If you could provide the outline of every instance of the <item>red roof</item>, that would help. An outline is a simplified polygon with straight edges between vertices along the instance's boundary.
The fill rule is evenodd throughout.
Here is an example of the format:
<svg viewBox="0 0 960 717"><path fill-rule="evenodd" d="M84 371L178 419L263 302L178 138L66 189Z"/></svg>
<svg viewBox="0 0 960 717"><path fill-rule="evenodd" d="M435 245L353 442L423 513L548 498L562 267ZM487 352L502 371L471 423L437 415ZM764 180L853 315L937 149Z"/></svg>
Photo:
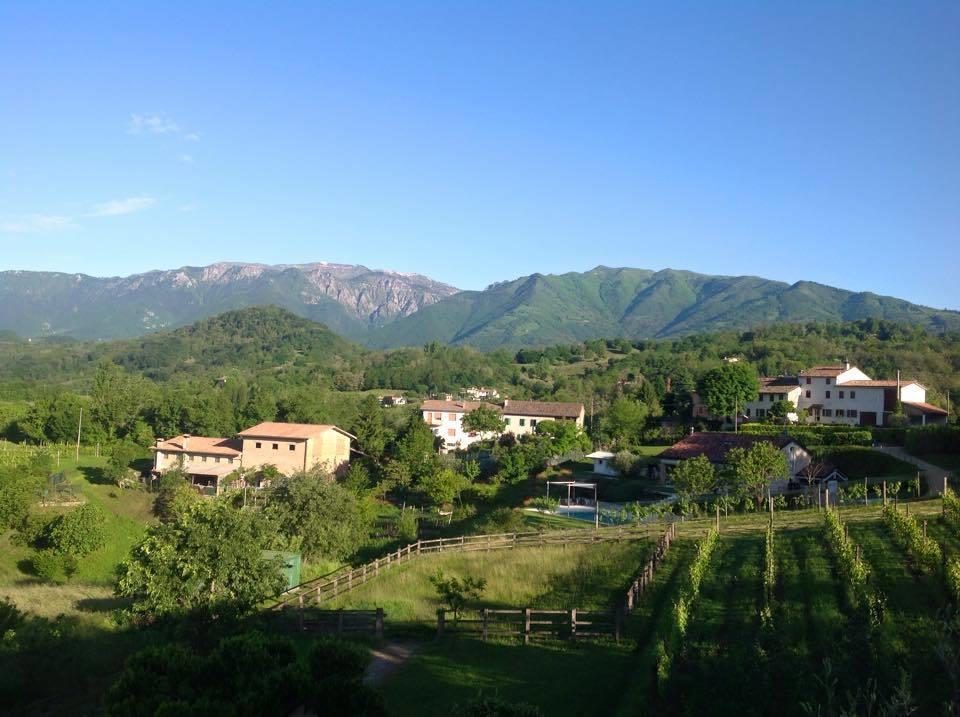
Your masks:
<svg viewBox="0 0 960 717"><path fill-rule="evenodd" d="M501 408L497 405L483 402L473 401L452 401L429 399L421 403L421 410L450 412L455 413L468 413L482 406L500 413Z"/></svg>
<svg viewBox="0 0 960 717"><path fill-rule="evenodd" d="M908 406L916 409L924 413L939 415L947 415L947 411L941 408L925 402L907 402L902 402L904 406Z"/></svg>
<svg viewBox="0 0 960 717"><path fill-rule="evenodd" d="M854 380L846 381L837 384L837 388L851 387L874 388L895 388L898 386L898 381L894 379L892 380ZM899 384L902 387L910 385L923 385L914 380L900 379Z"/></svg>
<svg viewBox="0 0 960 717"><path fill-rule="evenodd" d="M809 369L800 371L799 374L805 377L835 377L847 369L843 366L816 366Z"/></svg>
<svg viewBox="0 0 960 717"><path fill-rule="evenodd" d="M160 441L150 450L174 453L180 453L187 452L192 453L233 457L240 457L242 449L242 444L240 440L215 437L193 436L184 434L164 441Z"/></svg>
<svg viewBox="0 0 960 717"><path fill-rule="evenodd" d="M504 414L511 415L574 419L579 418L584 409L583 404L568 402L517 401L511 400L505 400L502 410Z"/></svg>
<svg viewBox="0 0 960 717"><path fill-rule="evenodd" d="M758 442L768 442L780 448L793 443L800 444L797 440L787 436L766 436L747 434L738 434L722 432L697 432L686 437L660 454L660 459L677 460L684 460L704 454L712 463L721 463L725 461L727 453L734 447L748 449Z"/></svg>
<svg viewBox="0 0 960 717"><path fill-rule="evenodd" d="M334 425L322 424L309 424L274 422L263 422L238 433L240 437L253 438L259 437L270 438L297 438L306 439L331 430L336 431L351 438L355 437Z"/></svg>
<svg viewBox="0 0 960 717"><path fill-rule="evenodd" d="M759 377L759 393L789 393L791 390L799 388L799 381L797 377L789 376L781 376L777 377Z"/></svg>

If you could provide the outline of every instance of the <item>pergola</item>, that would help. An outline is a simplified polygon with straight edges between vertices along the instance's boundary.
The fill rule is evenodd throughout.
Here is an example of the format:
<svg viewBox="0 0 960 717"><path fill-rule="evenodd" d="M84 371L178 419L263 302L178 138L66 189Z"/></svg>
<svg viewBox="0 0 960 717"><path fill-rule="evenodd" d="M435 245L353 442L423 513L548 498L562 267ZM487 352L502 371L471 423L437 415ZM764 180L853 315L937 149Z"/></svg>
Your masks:
<svg viewBox="0 0 960 717"><path fill-rule="evenodd" d="M567 492L566 505L571 505L572 493L575 489L580 488L592 489L594 493L593 499L595 510L595 527L599 528L599 503L597 499L597 484L593 483L573 481L547 481L547 497L549 498L550 485L561 486L566 486Z"/></svg>

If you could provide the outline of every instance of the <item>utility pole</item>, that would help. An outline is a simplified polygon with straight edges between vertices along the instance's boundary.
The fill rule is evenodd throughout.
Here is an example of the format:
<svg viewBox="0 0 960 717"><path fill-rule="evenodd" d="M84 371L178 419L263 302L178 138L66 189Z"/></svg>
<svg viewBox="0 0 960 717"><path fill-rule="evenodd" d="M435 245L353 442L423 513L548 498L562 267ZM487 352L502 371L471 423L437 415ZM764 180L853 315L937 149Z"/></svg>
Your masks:
<svg viewBox="0 0 960 717"><path fill-rule="evenodd" d="M76 460L79 461L79 451L81 435L82 421L82 412L83 410L81 405L80 410L78 425L77 439L76 446Z"/></svg>

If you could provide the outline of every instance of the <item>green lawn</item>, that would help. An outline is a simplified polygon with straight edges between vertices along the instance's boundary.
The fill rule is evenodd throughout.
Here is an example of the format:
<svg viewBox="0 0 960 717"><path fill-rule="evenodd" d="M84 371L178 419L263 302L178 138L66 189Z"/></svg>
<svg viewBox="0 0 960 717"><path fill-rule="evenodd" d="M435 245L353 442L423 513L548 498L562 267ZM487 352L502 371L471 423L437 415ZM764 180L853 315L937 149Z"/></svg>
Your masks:
<svg viewBox="0 0 960 717"><path fill-rule="evenodd" d="M931 454L925 454L916 456L921 459L946 470L956 472L960 471L960 454L935 453Z"/></svg>
<svg viewBox="0 0 960 717"><path fill-rule="evenodd" d="M330 603L330 607L357 608L384 607L388 623L410 622L435 626L439 600L429 578L441 569L446 575L480 577L488 582L479 602L472 607L507 608L530 607L548 609L607 609L647 557L651 548L649 540L619 543L608 543L480 552L425 555L404 566L393 568L380 577Z"/></svg>
<svg viewBox="0 0 960 717"><path fill-rule="evenodd" d="M857 446L822 446L815 449L819 457L835 466L852 479L873 478L888 478L899 477L906 479L916 476L917 471L916 467L895 457L867 447Z"/></svg>

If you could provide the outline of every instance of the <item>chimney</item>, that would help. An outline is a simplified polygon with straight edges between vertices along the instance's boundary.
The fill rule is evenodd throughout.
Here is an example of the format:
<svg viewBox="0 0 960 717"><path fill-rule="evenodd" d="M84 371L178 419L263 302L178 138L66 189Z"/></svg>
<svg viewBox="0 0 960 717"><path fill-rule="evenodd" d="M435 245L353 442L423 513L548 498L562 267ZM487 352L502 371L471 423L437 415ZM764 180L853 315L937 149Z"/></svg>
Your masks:
<svg viewBox="0 0 960 717"><path fill-rule="evenodd" d="M184 434L183 437L183 449L185 452L188 448L188 443L190 438L190 434Z"/></svg>
<svg viewBox="0 0 960 717"><path fill-rule="evenodd" d="M849 360L844 359L844 370L847 371L850 369L850 365Z"/></svg>

